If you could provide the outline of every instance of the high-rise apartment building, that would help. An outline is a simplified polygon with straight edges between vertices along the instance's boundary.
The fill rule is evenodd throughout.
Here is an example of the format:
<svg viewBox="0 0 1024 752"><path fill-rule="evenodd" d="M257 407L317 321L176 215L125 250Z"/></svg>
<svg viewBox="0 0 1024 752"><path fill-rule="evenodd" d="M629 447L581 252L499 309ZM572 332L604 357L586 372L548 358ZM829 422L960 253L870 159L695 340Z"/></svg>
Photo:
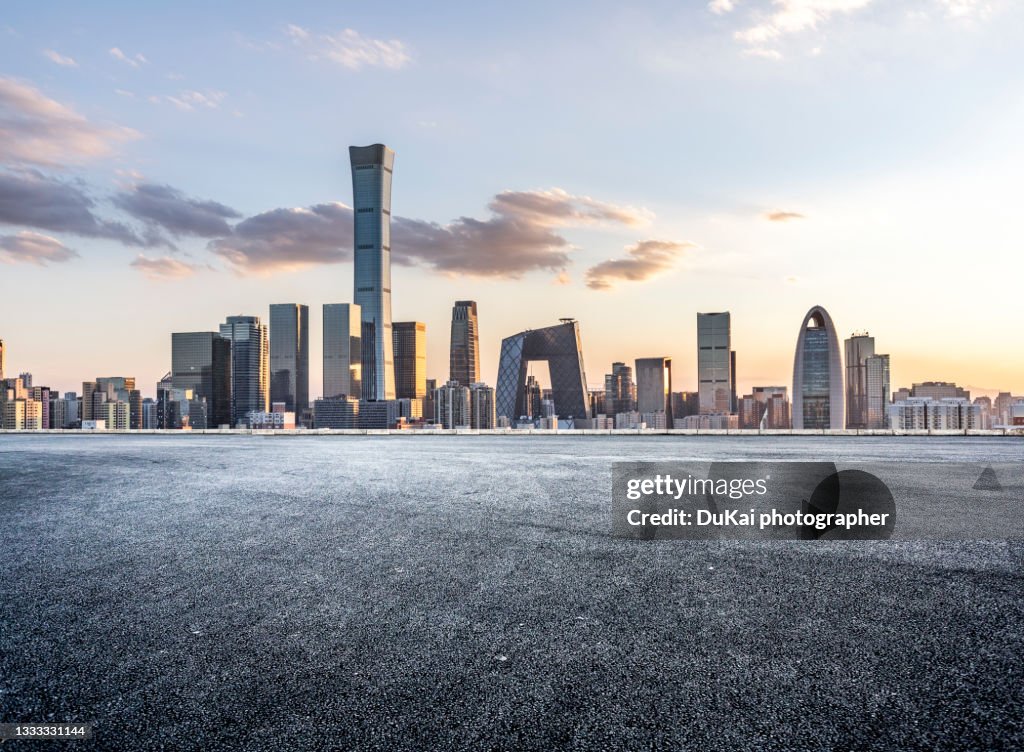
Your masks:
<svg viewBox="0 0 1024 752"><path fill-rule="evenodd" d="M672 362L670 358L664 357L656 358L643 358L635 360L637 391L637 405L636 410L642 414L664 413L666 428L671 427L672 407L671 401L672 383Z"/></svg>
<svg viewBox="0 0 1024 752"><path fill-rule="evenodd" d="M395 398L391 303L391 244L390 231L392 178L395 152L382 144L376 144L365 147L349 147L353 188L354 251L354 301L360 308L362 319L362 392L364 400L390 400Z"/></svg>
<svg viewBox="0 0 1024 752"><path fill-rule="evenodd" d="M421 322L394 322L392 326L396 397L400 399L422 399L426 393L426 325Z"/></svg>
<svg viewBox="0 0 1024 752"><path fill-rule="evenodd" d="M461 384L473 384L480 381L480 354L477 303L473 301L456 301L452 310L450 341L450 380L457 381Z"/></svg>
<svg viewBox="0 0 1024 752"><path fill-rule="evenodd" d="M175 389L192 391L192 400L189 406L189 425L193 428L215 428L231 424L231 342L216 332L172 333L172 384ZM205 403L205 410L199 410L200 403Z"/></svg>
<svg viewBox="0 0 1024 752"><path fill-rule="evenodd" d="M309 329L308 306L300 304L270 304L269 340L270 352L270 402L284 402L288 412L295 412L297 417L309 408Z"/></svg>
<svg viewBox="0 0 1024 752"><path fill-rule="evenodd" d="M470 385L470 426L475 429L492 429L496 427L495 390L484 383L478 382Z"/></svg>
<svg viewBox="0 0 1024 752"><path fill-rule="evenodd" d="M256 316L229 316L224 324L220 324L220 335L231 342L231 426L248 425L250 413L261 413L269 411L269 340L267 326Z"/></svg>
<svg viewBox="0 0 1024 752"><path fill-rule="evenodd" d="M360 306L353 304L324 304L323 310L323 398L331 398L343 395L360 399L362 392L362 324Z"/></svg>
<svg viewBox="0 0 1024 752"><path fill-rule="evenodd" d="M805 316L800 329L794 359L792 410L793 429L843 429L845 424L844 387L842 363L838 337L828 312L820 306L814 306Z"/></svg>
<svg viewBox="0 0 1024 752"><path fill-rule="evenodd" d="M443 386L437 389L435 395L435 422L447 429L470 426L471 411L470 388L453 381L449 381Z"/></svg>
<svg viewBox="0 0 1024 752"><path fill-rule="evenodd" d="M736 391L732 373L734 360L731 347L731 316L729 312L697 313L697 338L698 390L701 414L728 414L733 412L735 408L733 396Z"/></svg>

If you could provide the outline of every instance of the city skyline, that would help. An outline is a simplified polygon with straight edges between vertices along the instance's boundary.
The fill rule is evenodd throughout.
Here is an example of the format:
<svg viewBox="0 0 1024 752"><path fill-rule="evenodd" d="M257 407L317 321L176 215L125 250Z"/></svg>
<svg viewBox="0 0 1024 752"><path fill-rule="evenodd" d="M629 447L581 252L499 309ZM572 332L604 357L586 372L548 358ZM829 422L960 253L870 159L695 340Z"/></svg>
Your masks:
<svg viewBox="0 0 1024 752"><path fill-rule="evenodd" d="M867 329L886 343L893 385L952 380L977 394L1024 393L1024 358L1014 346L1024 308L1011 283L1024 272L1014 182L1024 158L1017 144L1024 92L1011 28L1024 12L1010 3L858 2L839 12L813 1L804 4L811 22L783 15L790 3L647 4L625 14L599 3L583 17L568 8L546 9L544 29L533 28L538 9L527 5L513 17L488 8L461 13L458 30L445 27L445 13L408 7L402 13L309 6L291 16L257 3L244 21L195 5L204 33L197 36L164 11L60 6L60 29L27 3L4 14L0 59L0 304L10 372L30 370L56 390L73 391L97 373L133 373L147 393L168 369L168 333L213 330L231 314L269 318L269 304L291 301L311 307L309 399L322 395L320 306L352 300L352 192L345 151L350 144L388 143L400 156L392 222L394 319L427 324L427 376L443 384L449 371L448 335L453 301L478 301L481 380L495 385L501 339L570 316L581 321L590 388L613 363L652 357L672 358L674 389L697 389L695 311L730 311L733 350L739 353L737 396L758 385L790 382L794 321L815 304L831 312L840 339ZM80 333L56 347L39 333L65 331L71 321ZM533 61L514 53L526 43L538 51ZM170 41L186 38L196 47L190 56ZM582 94L600 81L602 98ZM545 44L572 38L569 50Z"/></svg>

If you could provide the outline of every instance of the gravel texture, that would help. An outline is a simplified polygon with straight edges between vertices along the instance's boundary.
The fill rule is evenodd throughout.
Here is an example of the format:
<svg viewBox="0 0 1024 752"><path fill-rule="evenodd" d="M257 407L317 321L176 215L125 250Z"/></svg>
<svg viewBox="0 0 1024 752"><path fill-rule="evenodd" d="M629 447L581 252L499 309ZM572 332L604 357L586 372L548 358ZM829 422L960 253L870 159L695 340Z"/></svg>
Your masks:
<svg viewBox="0 0 1024 752"><path fill-rule="evenodd" d="M95 737L70 748L178 750L675 749L715 750L1014 749L1024 748L1024 593L1020 542L639 542L611 538L609 531L610 462L619 459L765 459L1023 462L1024 441L985 438L729 437L243 437L2 437L0 449L0 721L92 722Z"/></svg>

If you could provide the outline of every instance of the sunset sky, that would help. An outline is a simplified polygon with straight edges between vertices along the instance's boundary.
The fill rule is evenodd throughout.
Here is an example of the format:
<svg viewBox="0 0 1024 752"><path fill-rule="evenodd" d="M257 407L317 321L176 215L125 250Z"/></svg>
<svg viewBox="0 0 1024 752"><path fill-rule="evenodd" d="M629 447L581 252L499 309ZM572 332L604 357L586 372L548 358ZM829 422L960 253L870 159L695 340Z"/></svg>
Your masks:
<svg viewBox="0 0 1024 752"><path fill-rule="evenodd" d="M696 388L696 312L731 310L740 388L790 383L798 326L811 305L827 307L842 337L868 330L891 357L893 388L924 380L952 380L978 393L1024 392L1024 147L1024 3L1002 0L731 0L624 3L581 3L218 3L6 2L0 14L0 338L7 344L7 374L31 371L36 383L67 391L96 376L135 375L147 397L170 366L170 332L216 329L228 314L267 315L270 303L297 302L311 306L311 397L321 393L321 304L352 301L350 146L384 142L397 151L393 200L393 318L427 323L428 377L447 379L450 309L457 298L479 301L483 378L494 384L501 337L571 316L580 320L588 382L598 387L613 360L671 356L676 390Z"/></svg>

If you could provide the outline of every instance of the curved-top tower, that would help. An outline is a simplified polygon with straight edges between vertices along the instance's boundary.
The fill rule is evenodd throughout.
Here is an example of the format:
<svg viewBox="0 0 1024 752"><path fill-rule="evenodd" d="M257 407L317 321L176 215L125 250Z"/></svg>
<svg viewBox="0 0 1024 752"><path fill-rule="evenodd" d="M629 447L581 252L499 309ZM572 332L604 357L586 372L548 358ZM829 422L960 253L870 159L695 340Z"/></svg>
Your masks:
<svg viewBox="0 0 1024 752"><path fill-rule="evenodd" d="M833 322L827 311L822 306L815 306L807 312L800 329L794 359L792 409L792 424L794 429L843 429L845 425L844 392L843 373L839 342Z"/></svg>
<svg viewBox="0 0 1024 752"><path fill-rule="evenodd" d="M368 400L395 399L391 303L390 244L391 189L395 152L381 143L364 147L350 146L353 192L354 250L354 303L360 306L362 321L362 398Z"/></svg>

